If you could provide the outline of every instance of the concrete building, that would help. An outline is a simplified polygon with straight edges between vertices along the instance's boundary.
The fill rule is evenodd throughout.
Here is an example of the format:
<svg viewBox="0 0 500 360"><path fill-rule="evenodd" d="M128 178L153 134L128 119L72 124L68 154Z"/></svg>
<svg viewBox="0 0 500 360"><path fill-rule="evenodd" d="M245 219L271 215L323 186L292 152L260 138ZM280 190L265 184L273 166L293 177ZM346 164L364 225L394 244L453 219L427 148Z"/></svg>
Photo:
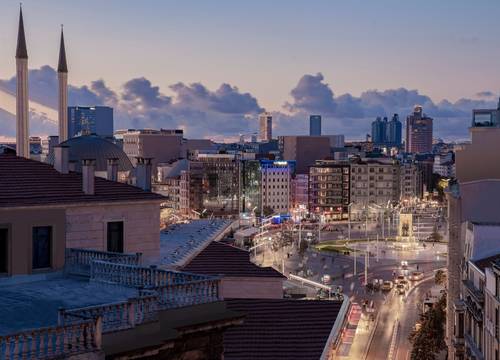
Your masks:
<svg viewBox="0 0 500 360"><path fill-rule="evenodd" d="M445 153L441 153L434 155L433 173L441 176L447 178L455 178L455 157L453 152L450 151Z"/></svg>
<svg viewBox="0 0 500 360"><path fill-rule="evenodd" d="M403 161L400 166L400 200L408 200L417 198L421 199L423 195L423 177L422 172L417 164L411 162Z"/></svg>
<svg viewBox="0 0 500 360"><path fill-rule="evenodd" d="M330 140L328 137L318 136L281 136L279 139L279 143L280 149L283 155L283 160L296 160L296 170L297 174L309 174L309 166L313 165L316 160L322 160L327 158L331 155L330 146Z"/></svg>
<svg viewBox="0 0 500 360"><path fill-rule="evenodd" d="M276 213L288 213L291 207L291 182L294 170L294 161L277 161L265 159L259 160L241 160L241 206L242 212L253 212L259 214L264 214L264 208L272 209Z"/></svg>
<svg viewBox="0 0 500 360"><path fill-rule="evenodd" d="M67 109L67 117L68 125L67 123L68 138L84 135L94 134L106 138L113 138L113 108L105 106L69 106Z"/></svg>
<svg viewBox="0 0 500 360"><path fill-rule="evenodd" d="M231 154L198 154L195 160L189 161L189 166L187 171L181 172L181 212L187 216L199 216L204 213L223 216L224 215L235 215L239 213L240 207L240 162L235 155Z"/></svg>
<svg viewBox="0 0 500 360"><path fill-rule="evenodd" d="M322 119L321 115L310 115L309 120L309 135L312 136L321 136L322 134Z"/></svg>
<svg viewBox="0 0 500 360"><path fill-rule="evenodd" d="M351 179L350 173L351 167L349 163L329 160L318 160L314 165L310 166L309 175L309 192L308 196L309 204L309 212L322 218L322 221L328 222L335 220L342 220L348 218L348 207L350 203Z"/></svg>
<svg viewBox="0 0 500 360"><path fill-rule="evenodd" d="M401 169L398 161L387 158L378 159L358 158L351 161L351 193L350 200L353 204L353 210L357 211L371 204L375 204L384 206L390 203L397 203L400 198L400 173Z"/></svg>
<svg viewBox="0 0 500 360"><path fill-rule="evenodd" d="M500 223L500 214L497 210L500 199L500 171L498 166L489 166L497 161L498 149L500 145L500 128L479 126L470 128L472 140L471 144L465 145L461 149L457 149L455 153L457 180L450 188L448 192L449 243L448 248L448 285L447 308L448 314L460 313L463 308L461 301L461 277L466 249L467 222L472 223ZM457 338L456 330L459 326L456 316L447 316L447 337L448 351L450 359L460 359L465 357L464 341Z"/></svg>
<svg viewBox="0 0 500 360"><path fill-rule="evenodd" d="M292 188L292 207L296 209L300 208L304 209L308 209L309 199L309 174L297 174L292 180L291 186Z"/></svg>
<svg viewBox="0 0 500 360"><path fill-rule="evenodd" d="M134 165L137 157L151 158L153 163L154 169L158 163L163 163L178 159L182 157L182 152L183 130L168 130L164 129L156 130L147 129L137 130L133 129L122 134L123 140L123 150Z"/></svg>
<svg viewBox="0 0 500 360"><path fill-rule="evenodd" d="M263 141L268 141L272 140L272 114L268 112L265 112L259 115L260 133L260 140Z"/></svg>
<svg viewBox="0 0 500 360"><path fill-rule="evenodd" d="M409 153L432 153L433 119L425 115L421 106L415 105L413 114L407 116L406 123L406 145L405 151Z"/></svg>
<svg viewBox="0 0 500 360"><path fill-rule="evenodd" d="M497 359L500 355L500 338L499 334L500 324L500 261L497 259L491 262L485 269L485 280L486 278L484 295L485 299L484 306L484 353L485 359Z"/></svg>

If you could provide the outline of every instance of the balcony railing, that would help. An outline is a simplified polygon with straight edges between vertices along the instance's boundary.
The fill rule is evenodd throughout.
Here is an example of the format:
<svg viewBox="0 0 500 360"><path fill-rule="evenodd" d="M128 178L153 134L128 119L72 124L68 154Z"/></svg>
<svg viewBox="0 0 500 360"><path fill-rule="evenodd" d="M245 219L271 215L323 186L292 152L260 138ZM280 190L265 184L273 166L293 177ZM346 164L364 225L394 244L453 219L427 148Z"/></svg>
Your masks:
<svg viewBox="0 0 500 360"><path fill-rule="evenodd" d="M66 273L73 275L90 276L90 266L93 260L98 260L121 264L134 265L139 265L141 260L141 253L130 254L126 253L107 252L87 249L71 248L67 248L65 256L65 269Z"/></svg>
<svg viewBox="0 0 500 360"><path fill-rule="evenodd" d="M209 279L207 276L181 272L171 271L157 268L153 266L149 267L145 267L98 260L94 260L91 264L91 269L90 276L91 280L98 282L122 285L122 286L133 287L151 288L176 284L183 284L194 281Z"/></svg>
<svg viewBox="0 0 500 360"><path fill-rule="evenodd" d="M5 336L0 336L0 359L10 360L33 359L60 359L75 355L97 351L101 349L101 319L98 317L94 319L81 321L77 323L29 330Z"/></svg>
<svg viewBox="0 0 500 360"><path fill-rule="evenodd" d="M115 263L93 259L91 263L91 281L138 288L140 296L121 302L67 310L61 309L59 313L59 325L72 324L91 319L102 318L102 332L106 333L128 329L132 328L139 324L157 320L159 311L188 306L213 302L221 300L219 289L220 279L215 277L158 269L154 267L145 267Z"/></svg>
<svg viewBox="0 0 500 360"><path fill-rule="evenodd" d="M59 325L72 324L91 319L102 318L102 332L106 333L128 329L135 327L136 325L154 321L158 319L158 296L154 295L147 295L136 298L130 298L127 301L68 310L59 309Z"/></svg>

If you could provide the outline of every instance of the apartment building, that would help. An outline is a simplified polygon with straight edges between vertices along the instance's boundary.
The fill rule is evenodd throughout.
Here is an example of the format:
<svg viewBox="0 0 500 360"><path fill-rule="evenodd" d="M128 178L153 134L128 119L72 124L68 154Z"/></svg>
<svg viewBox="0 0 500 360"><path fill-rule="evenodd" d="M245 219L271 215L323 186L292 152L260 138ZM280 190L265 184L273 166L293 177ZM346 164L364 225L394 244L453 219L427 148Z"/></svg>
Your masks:
<svg viewBox="0 0 500 360"><path fill-rule="evenodd" d="M321 216L323 221L327 221L347 219L348 215L350 200L351 178L350 174L351 170L351 166L348 162L344 162L331 160L319 160L309 168L309 193L308 197L309 203L309 212L318 216Z"/></svg>
<svg viewBox="0 0 500 360"><path fill-rule="evenodd" d="M353 204L353 208L357 210L365 207L371 204L385 205L399 201L401 192L400 185L401 170L399 162L395 160L387 158L375 159L365 159L357 158L351 162L351 186L350 191L351 193L350 200Z"/></svg>

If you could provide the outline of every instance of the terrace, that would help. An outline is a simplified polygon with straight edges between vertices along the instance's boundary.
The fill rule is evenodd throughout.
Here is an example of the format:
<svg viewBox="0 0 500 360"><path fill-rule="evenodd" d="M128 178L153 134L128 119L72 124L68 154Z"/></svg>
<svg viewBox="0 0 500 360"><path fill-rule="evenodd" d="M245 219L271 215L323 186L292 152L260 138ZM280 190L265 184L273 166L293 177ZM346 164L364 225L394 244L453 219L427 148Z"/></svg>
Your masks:
<svg viewBox="0 0 500 360"><path fill-rule="evenodd" d="M140 266L140 254L121 254L80 249L68 249L65 273L47 275L44 280L4 285L0 294L0 302L4 305L0 309L0 358L13 359L29 358L46 359L100 351L104 334L131 329L139 325L158 321L160 311L219 301L219 278Z"/></svg>

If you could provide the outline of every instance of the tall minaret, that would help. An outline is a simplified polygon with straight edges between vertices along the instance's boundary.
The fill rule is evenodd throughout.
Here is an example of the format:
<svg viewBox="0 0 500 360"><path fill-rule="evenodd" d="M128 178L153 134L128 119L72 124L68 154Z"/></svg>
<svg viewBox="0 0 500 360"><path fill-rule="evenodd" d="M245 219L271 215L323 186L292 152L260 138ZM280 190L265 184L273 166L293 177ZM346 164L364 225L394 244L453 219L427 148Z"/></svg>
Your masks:
<svg viewBox="0 0 500 360"><path fill-rule="evenodd" d="M58 68L59 99L58 119L59 125L59 144L68 139L67 104L67 96L68 92L67 87L68 77L68 73L66 57L63 30L61 25L61 31L60 46Z"/></svg>
<svg viewBox="0 0 500 360"><path fill-rule="evenodd" d="M20 8L19 26L18 31L16 58L16 141L16 151L18 156L28 158L30 157L29 136L29 130L28 77L28 59L25 36L22 12L22 8Z"/></svg>

